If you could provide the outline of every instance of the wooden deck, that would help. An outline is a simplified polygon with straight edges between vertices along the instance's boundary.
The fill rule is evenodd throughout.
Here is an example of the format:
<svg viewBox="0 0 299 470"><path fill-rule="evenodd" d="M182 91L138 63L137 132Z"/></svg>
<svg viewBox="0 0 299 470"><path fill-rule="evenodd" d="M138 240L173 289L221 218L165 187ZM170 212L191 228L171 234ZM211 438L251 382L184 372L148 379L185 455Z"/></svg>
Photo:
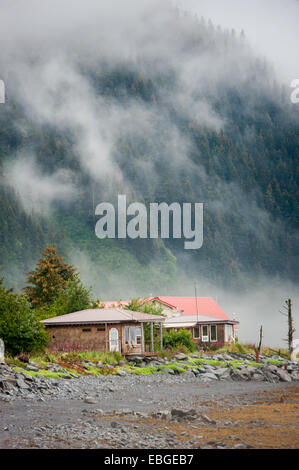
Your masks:
<svg viewBox="0 0 299 470"><path fill-rule="evenodd" d="M124 356L131 356L148 357L155 357L159 354L156 352L144 352L140 353L136 352L128 352L130 353L125 353Z"/></svg>

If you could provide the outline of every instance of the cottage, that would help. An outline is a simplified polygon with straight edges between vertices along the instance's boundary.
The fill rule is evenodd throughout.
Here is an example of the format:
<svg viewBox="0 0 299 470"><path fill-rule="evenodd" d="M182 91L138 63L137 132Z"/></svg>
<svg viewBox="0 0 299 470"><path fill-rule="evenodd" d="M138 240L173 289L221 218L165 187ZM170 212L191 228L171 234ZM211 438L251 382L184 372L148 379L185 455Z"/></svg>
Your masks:
<svg viewBox="0 0 299 470"><path fill-rule="evenodd" d="M154 323L160 323L160 342L162 347L162 324L165 320L164 316L159 316L142 313L119 308L101 308L97 309L90 309L51 318L42 321L46 327L51 339L51 346L59 349L63 349L64 345L69 344L76 348L87 348L105 352L112 351L117 351L124 355L137 354L145 354L154 351L154 346L153 329ZM149 344L146 343L144 337L144 323L150 323L151 338Z"/></svg>
<svg viewBox="0 0 299 470"><path fill-rule="evenodd" d="M236 327L239 322L228 317L228 316L215 301L213 298L205 297L171 297L154 297L148 300L162 305L162 313L167 316L164 324L165 330L173 329L178 330L183 328L191 331L194 342L198 344L205 343L217 344L219 347L234 341Z"/></svg>
<svg viewBox="0 0 299 470"><path fill-rule="evenodd" d="M189 297L167 296L160 296L158 297L150 297L146 299L141 299L141 302L150 302L158 304L162 307L162 314L166 317L164 325L166 330L173 329L178 330L183 328L191 331L194 342L198 344L206 343L217 344L217 346L222 346L235 341L235 330L239 322L229 317L212 297ZM106 308L116 307L120 308L124 308L129 305L129 301L110 301L100 304Z"/></svg>

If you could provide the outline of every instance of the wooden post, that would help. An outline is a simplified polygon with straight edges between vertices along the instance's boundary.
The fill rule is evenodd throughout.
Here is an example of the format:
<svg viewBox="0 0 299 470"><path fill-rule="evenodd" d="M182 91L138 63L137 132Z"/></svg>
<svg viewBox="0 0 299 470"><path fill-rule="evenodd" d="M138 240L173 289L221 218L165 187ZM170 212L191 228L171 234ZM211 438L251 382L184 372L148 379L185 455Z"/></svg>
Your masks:
<svg viewBox="0 0 299 470"><path fill-rule="evenodd" d="M261 352L262 346L263 330L263 326L261 324L260 331L260 339L258 348L259 354L260 356Z"/></svg>
<svg viewBox="0 0 299 470"><path fill-rule="evenodd" d="M262 345L262 340L263 334L262 336L263 328L261 325L260 330L260 335L259 344L255 351L256 353L256 362L259 363L259 359L261 351Z"/></svg>
<svg viewBox="0 0 299 470"><path fill-rule="evenodd" d="M293 351L293 334L295 331L295 329L293 327L292 306L292 302L291 299L288 299L287 303L288 307L288 346L290 358L291 358Z"/></svg>
<svg viewBox="0 0 299 470"><path fill-rule="evenodd" d="M107 338L107 323L105 323L105 352L107 352L107 345L108 347Z"/></svg>
<svg viewBox="0 0 299 470"><path fill-rule="evenodd" d="M288 342L288 347L289 357L291 358L293 351L293 335L296 330L293 326L292 307L292 303L291 299L289 299L285 301L286 306L285 304L283 307L287 312L287 314L283 312L279 311L285 316L287 316L288 322L288 335L287 339L284 340Z"/></svg>
<svg viewBox="0 0 299 470"><path fill-rule="evenodd" d="M150 326L151 330L151 352L154 352L154 346L153 331L153 322L151 322L151 328Z"/></svg>
<svg viewBox="0 0 299 470"><path fill-rule="evenodd" d="M162 326L162 322L160 322L160 349L163 350L163 337Z"/></svg>

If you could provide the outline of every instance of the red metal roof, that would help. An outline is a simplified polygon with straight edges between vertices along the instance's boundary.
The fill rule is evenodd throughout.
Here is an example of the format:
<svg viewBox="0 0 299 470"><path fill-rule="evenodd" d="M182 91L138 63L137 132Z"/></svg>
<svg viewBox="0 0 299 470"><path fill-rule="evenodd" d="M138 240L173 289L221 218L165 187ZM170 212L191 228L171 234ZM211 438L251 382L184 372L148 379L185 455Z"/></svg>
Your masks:
<svg viewBox="0 0 299 470"><path fill-rule="evenodd" d="M202 315L219 319L223 319L230 320L228 316L216 302L213 298L207 297L197 297L197 302L195 297L189 297L167 296L158 296L156 297L152 297L145 299L139 299L142 301L152 301L156 300L161 302L169 307L179 311L183 311L183 315L197 315L198 310L198 315ZM124 308L131 302L127 300L125 301L114 301L102 302L98 305L105 308Z"/></svg>
<svg viewBox="0 0 299 470"><path fill-rule="evenodd" d="M198 310L198 315L203 315L205 316L228 320L229 318L227 314L220 307L213 298L205 297L187 297L165 296L161 296L157 297L150 298L151 301L156 300L161 302L177 310L182 311L184 315L196 315Z"/></svg>

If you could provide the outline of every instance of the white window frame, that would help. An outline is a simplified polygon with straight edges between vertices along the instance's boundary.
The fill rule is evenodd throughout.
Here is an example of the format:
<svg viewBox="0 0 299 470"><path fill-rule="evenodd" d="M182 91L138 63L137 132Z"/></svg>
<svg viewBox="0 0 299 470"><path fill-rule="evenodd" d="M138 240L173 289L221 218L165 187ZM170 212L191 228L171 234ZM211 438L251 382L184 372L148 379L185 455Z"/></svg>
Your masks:
<svg viewBox="0 0 299 470"><path fill-rule="evenodd" d="M138 326L130 325L129 326L125 326L125 344L131 346L141 346L142 344L143 333L142 330L142 326ZM126 329L128 329L128 341L126 338ZM137 334L137 329L140 329L140 334ZM137 340L137 338L140 338L140 344ZM133 336L132 333L131 335L132 330L134 331ZM133 339L132 340L132 335L133 337Z"/></svg>
<svg viewBox="0 0 299 470"><path fill-rule="evenodd" d="M140 326L136 326L135 329L135 335L136 345L140 345L141 347L142 343L142 327ZM137 334L137 330L139 329L140 330L140 334ZM138 338L140 338L140 342L138 342Z"/></svg>
<svg viewBox="0 0 299 470"><path fill-rule="evenodd" d="M217 331L217 325L210 325L210 341L213 342L217 342L218 338ZM212 335L211 331L212 327L215 327L216 335L216 339L213 339L212 341Z"/></svg>
<svg viewBox="0 0 299 470"><path fill-rule="evenodd" d="M209 342L209 325L202 325L202 342ZM207 335L204 335L203 332L203 328L207 328Z"/></svg>

